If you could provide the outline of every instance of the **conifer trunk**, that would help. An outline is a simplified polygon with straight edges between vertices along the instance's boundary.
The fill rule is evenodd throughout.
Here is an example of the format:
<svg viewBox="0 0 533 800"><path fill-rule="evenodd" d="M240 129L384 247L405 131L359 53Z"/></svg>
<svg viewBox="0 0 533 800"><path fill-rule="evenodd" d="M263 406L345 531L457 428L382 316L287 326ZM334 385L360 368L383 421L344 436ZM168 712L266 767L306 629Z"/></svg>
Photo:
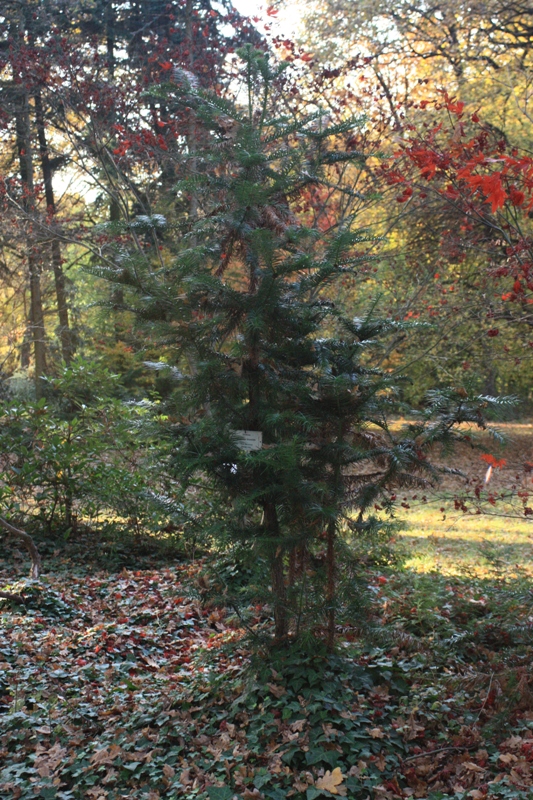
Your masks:
<svg viewBox="0 0 533 800"><path fill-rule="evenodd" d="M188 69L192 74L194 71L194 47L193 24L193 4L192 0L187 0L185 11L185 39L188 51L187 58ZM189 129L187 135L187 146L190 158L189 167L189 172L192 178L196 172L196 159L194 155L196 151L196 137L197 133L194 115L190 113ZM198 215L198 198L196 192L192 190L191 194L189 210L190 220L194 223Z"/></svg>
<svg viewBox="0 0 533 800"><path fill-rule="evenodd" d="M327 615L327 628L326 645L329 652L334 651L335 639L335 628L336 578L335 540L336 536L336 528L335 521L331 520L328 526L327 533L327 551L326 555L327 573L326 583Z"/></svg>
<svg viewBox="0 0 533 800"><path fill-rule="evenodd" d="M289 554L288 582L289 589L292 589L295 582L296 570L297 552L297 548L293 547Z"/></svg>
<svg viewBox="0 0 533 800"><path fill-rule="evenodd" d="M284 555L281 545L278 545L276 551L272 557L270 567L273 599L274 623L275 642L280 642L284 640L287 634L287 623L286 592L284 562ZM279 541L279 526L276 508L274 503L269 502L265 502L263 506L264 512L264 521L267 534Z"/></svg>
<svg viewBox="0 0 533 800"><path fill-rule="evenodd" d="M326 596L327 604L326 627L326 647L329 652L333 652L335 646L336 634L337 576L336 551L337 525L336 519L330 519L327 526L326 539ZM343 481L340 456L337 452L332 465L333 469L332 496L333 505L338 507L343 493ZM341 448L343 444L345 431L341 424L336 442L337 447Z"/></svg>

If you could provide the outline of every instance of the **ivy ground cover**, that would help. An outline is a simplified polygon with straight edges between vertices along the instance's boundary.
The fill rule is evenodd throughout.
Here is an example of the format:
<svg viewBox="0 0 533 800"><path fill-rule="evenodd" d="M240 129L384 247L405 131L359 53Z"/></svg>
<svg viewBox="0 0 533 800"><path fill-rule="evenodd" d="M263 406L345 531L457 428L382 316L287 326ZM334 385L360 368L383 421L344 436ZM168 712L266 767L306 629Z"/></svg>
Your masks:
<svg viewBox="0 0 533 800"><path fill-rule="evenodd" d="M346 628L343 645L335 656L272 654L269 662L252 657L238 619L228 608L202 606L196 587L201 563L109 571L83 569L58 555L48 562L48 574L42 584L13 584L13 573L4 562L3 585L16 585L26 595L26 608L3 604L0 640L1 680L0 753L2 797L113 800L128 798L268 799L333 797L373 798L517 798L526 796L533 782L533 698L530 669L532 645L529 587L525 579L505 576L464 578L410 569L390 573L367 570L374 611L365 638ZM267 610L257 607L257 628L265 623Z"/></svg>

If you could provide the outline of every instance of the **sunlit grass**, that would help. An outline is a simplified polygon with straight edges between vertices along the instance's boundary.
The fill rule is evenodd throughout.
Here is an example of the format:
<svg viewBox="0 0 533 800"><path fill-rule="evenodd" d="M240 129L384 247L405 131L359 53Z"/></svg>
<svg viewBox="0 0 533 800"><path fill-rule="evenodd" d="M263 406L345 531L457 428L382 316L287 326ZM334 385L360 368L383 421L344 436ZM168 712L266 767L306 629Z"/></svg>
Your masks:
<svg viewBox="0 0 533 800"><path fill-rule="evenodd" d="M456 490L449 485L441 496L448 495L448 500L433 498L429 503L411 505L411 509L401 510L400 520L406 525L398 537L407 552L406 567L421 573L437 572L461 577L500 578L533 577L533 519L521 517L523 511L518 497L513 498L509 495L494 508L494 513L479 514L456 511L452 499ZM494 454L507 462L506 469L494 473L490 486L496 493L523 490L532 491L531 475L523 472L523 462L533 460L532 421L493 423L503 436L506 444L499 446L486 431L473 431L480 447L473 450L461 448L446 461L447 465L459 468L463 474L482 483L486 467L481 457L482 452ZM406 420L397 420L392 427L397 430ZM466 504L473 510L477 504L471 501ZM456 489L462 494L459 482ZM484 502L485 509L491 508Z"/></svg>
<svg viewBox="0 0 533 800"><path fill-rule="evenodd" d="M401 518L407 527L398 536L407 552L406 567L422 573L437 571L446 575L486 577L515 578L519 576L533 577L533 524L525 520L486 515L466 515L459 511L450 513L449 508L444 514L434 505L429 504L404 511Z"/></svg>

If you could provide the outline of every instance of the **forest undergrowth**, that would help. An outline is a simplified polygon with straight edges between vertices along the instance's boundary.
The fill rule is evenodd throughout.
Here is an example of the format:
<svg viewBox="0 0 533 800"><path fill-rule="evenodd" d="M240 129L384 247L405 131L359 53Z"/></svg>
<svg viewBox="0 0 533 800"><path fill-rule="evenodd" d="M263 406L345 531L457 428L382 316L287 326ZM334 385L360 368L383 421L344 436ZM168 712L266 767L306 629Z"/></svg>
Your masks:
<svg viewBox="0 0 533 800"><path fill-rule="evenodd" d="M174 554L139 556L128 546L110 553L103 542L101 560L85 561L83 541L73 541L45 554L45 575L40 583L18 580L25 568L7 544L1 553L0 584L25 596L25 606L5 600L0 608L0 781L2 797L114 800L118 798L240 800L310 800L327 796L380 800L402 797L487 800L528 797L533 785L533 637L530 578L533 561L528 521L446 514L434 502L421 509L413 499L405 513L408 526L396 539L406 556L403 568L365 567L364 579L370 596L366 631L346 625L334 656L321 650L321 631L309 649L253 654L252 639L271 623L267 606L250 608L248 630L234 610L205 599L207 557L194 560Z"/></svg>

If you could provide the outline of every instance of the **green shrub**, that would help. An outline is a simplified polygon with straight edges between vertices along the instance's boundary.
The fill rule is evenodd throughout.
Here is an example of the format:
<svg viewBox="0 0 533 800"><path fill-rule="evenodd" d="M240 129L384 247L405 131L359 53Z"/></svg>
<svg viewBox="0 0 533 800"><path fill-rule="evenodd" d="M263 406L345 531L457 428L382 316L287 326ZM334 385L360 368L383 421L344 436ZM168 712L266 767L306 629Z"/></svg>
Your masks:
<svg viewBox="0 0 533 800"><path fill-rule="evenodd" d="M32 530L68 535L82 525L94 527L110 524L126 527L138 532L148 529L153 531L164 525L168 517L151 498L161 491L161 479L157 483L152 463L158 454L155 440L149 436L147 422L150 410L149 403L130 403L122 399L119 379L100 364L77 358L68 368L64 368L57 377L47 379L45 396L40 399L9 397L1 404L0 425L0 447L2 455L0 464L1 501L7 513L18 518ZM141 448L140 436L146 434Z"/></svg>

